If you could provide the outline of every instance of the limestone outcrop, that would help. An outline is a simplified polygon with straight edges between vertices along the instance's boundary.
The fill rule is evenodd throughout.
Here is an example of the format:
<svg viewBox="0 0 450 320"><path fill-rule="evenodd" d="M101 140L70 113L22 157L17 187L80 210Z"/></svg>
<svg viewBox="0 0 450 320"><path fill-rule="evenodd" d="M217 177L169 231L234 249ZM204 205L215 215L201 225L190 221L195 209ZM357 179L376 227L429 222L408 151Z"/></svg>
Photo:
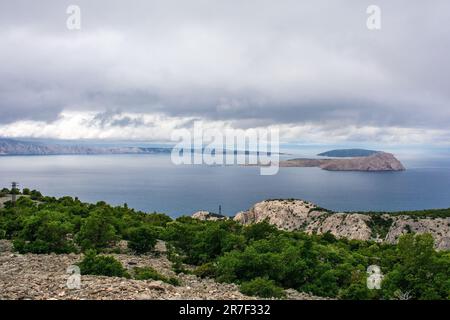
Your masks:
<svg viewBox="0 0 450 320"><path fill-rule="evenodd" d="M435 240L435 248L445 250L450 250L450 218L420 217L404 215L348 213L335 213L321 208L310 202L299 200L268 200L256 204L247 211L240 212L234 216L234 220L245 225L266 221L280 229L290 231L301 231L311 234L323 234L328 232L339 238L344 238L360 240L370 240L381 242L396 243L401 235L408 232L419 233L430 233Z"/></svg>

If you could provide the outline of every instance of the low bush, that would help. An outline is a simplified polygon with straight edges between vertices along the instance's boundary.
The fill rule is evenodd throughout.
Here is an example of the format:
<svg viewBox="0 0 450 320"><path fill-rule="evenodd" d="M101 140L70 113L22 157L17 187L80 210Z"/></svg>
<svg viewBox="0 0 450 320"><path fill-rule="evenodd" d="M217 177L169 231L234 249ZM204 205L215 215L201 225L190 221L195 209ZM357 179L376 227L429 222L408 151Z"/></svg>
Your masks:
<svg viewBox="0 0 450 320"><path fill-rule="evenodd" d="M241 284L240 289L241 293L251 296L255 296L265 298L282 298L285 296L283 288L277 286L274 281L263 278L256 278L252 280Z"/></svg>
<svg viewBox="0 0 450 320"><path fill-rule="evenodd" d="M39 191L35 190L31 190L30 193L30 197L33 201L34 200L38 201L43 200L43 196L42 195Z"/></svg>
<svg viewBox="0 0 450 320"><path fill-rule="evenodd" d="M129 278L130 276L120 262L111 256L98 256L94 250L88 250L86 253L84 258L78 265L80 268L81 274L86 275L98 275L116 277L124 277Z"/></svg>
<svg viewBox="0 0 450 320"><path fill-rule="evenodd" d="M216 268L217 270L216 264L212 262L208 262L196 268L193 273L197 276L203 278L215 278L217 274Z"/></svg>
<svg viewBox="0 0 450 320"><path fill-rule="evenodd" d="M117 238L116 231L112 223L112 218L111 213L107 210L103 209L99 209L92 212L89 217L85 219L76 238L83 250L92 249L103 249L109 247Z"/></svg>
<svg viewBox="0 0 450 320"><path fill-rule="evenodd" d="M157 240L157 233L154 228L147 226L140 226L142 227L132 228L129 232L128 239L129 237L128 247L138 254L144 254L153 250L156 244Z"/></svg>
<svg viewBox="0 0 450 320"><path fill-rule="evenodd" d="M72 242L68 239L67 235L73 230L73 226L70 222L66 221L67 218L64 214L47 210L37 212L36 215L24 217L21 221L22 228L18 233L17 237L14 242L14 249L21 253L49 253L53 252L58 253L65 253L74 252L75 248ZM17 204L22 205L31 200L23 198L27 200L21 200Z"/></svg>
<svg viewBox="0 0 450 320"><path fill-rule="evenodd" d="M180 282L178 278L172 277L167 277L159 273L158 271L151 267L142 267L138 268L134 268L134 278L137 280L152 280L161 281L177 286L181 285L180 284Z"/></svg>

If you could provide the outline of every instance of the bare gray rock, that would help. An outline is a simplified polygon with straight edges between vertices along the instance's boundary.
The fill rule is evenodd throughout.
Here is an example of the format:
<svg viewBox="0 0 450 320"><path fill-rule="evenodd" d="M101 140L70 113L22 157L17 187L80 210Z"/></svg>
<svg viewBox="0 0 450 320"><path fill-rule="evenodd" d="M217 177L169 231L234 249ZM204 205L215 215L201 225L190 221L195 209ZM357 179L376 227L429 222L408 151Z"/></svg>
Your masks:
<svg viewBox="0 0 450 320"><path fill-rule="evenodd" d="M213 221L220 220L224 220L228 219L228 217L207 211L198 211L193 214L192 213L192 218L204 221L208 220Z"/></svg>
<svg viewBox="0 0 450 320"><path fill-rule="evenodd" d="M393 222L386 236L385 240L390 243L395 243L401 235L409 232L416 233L431 233L435 241L435 248L443 250L450 250L450 218L438 218L414 219L408 216L398 216L393 218Z"/></svg>
<svg viewBox="0 0 450 320"><path fill-rule="evenodd" d="M0 252L11 252L13 251L13 247L11 242L7 240L0 240Z"/></svg>
<svg viewBox="0 0 450 320"><path fill-rule="evenodd" d="M363 240L385 241L389 243L396 243L401 235L407 232L419 233L429 233L434 237L436 249L450 250L450 218L423 218L406 216L380 215L375 220L373 214L343 213L332 213L318 207L312 203L300 200L268 200L256 204L247 211L237 213L233 220L245 225L266 221L280 229L290 231L298 230L311 234L323 234L329 232L338 238L343 238ZM383 224L387 226L385 234L378 234L374 227L380 220L384 220Z"/></svg>

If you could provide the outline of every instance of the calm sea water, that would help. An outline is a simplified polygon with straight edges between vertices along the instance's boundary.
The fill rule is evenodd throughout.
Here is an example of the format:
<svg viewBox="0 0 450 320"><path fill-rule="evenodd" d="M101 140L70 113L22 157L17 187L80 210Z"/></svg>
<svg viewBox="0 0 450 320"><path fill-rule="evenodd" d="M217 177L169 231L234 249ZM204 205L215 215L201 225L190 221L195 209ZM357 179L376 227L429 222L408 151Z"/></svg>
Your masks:
<svg viewBox="0 0 450 320"><path fill-rule="evenodd" d="M10 181L19 181L21 186L37 189L47 195L58 196L68 195L77 196L83 201L94 202L102 200L115 205L127 203L130 207L148 212L164 212L174 217L185 214L190 214L198 210L207 210L217 212L220 204L223 213L232 215L241 210L245 210L258 201L271 198L298 198L311 201L323 207L335 210L349 211L364 210L391 211L450 207L450 162L413 161L405 162L409 170L403 172L372 173L366 172L330 172L314 168L282 168L276 176L259 176L259 168L254 167L190 166L173 166L168 155L100 155L98 156L44 156L0 157L0 186L9 186Z"/></svg>

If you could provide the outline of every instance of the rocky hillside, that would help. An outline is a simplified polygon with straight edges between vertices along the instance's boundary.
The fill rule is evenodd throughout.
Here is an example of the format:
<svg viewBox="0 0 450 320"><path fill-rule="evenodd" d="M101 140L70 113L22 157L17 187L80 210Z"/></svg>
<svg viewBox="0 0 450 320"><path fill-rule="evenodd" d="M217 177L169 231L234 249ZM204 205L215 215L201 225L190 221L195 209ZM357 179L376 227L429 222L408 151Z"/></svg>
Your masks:
<svg viewBox="0 0 450 320"><path fill-rule="evenodd" d="M228 219L228 217L214 213L207 211L199 211L192 214L192 218L193 218L204 221L209 220L211 221Z"/></svg>
<svg viewBox="0 0 450 320"><path fill-rule="evenodd" d="M124 278L86 275L81 276L81 289L68 289L66 284L69 276L66 271L68 267L77 263L82 259L82 254L20 254L13 252L11 242L4 240L0 240L0 300L8 299L59 300L140 300L171 299L202 300L206 299L217 300L251 300L256 298L241 294L237 285L233 284L218 283L211 279L203 279L192 275L182 274L176 275L172 270L172 264L164 254L154 255L111 254L125 267L130 270L136 267L151 267L166 276L175 276L181 281L181 286L175 286L161 281L128 279ZM322 299L289 288L286 292L287 299L303 300Z"/></svg>
<svg viewBox="0 0 450 320"><path fill-rule="evenodd" d="M347 213L333 213L318 207L310 202L299 200L269 200L255 204L250 210L238 213L233 219L243 224L256 223L266 221L281 229L290 231L297 230L310 234L314 233L321 234L329 232L339 238L344 238L362 240L373 240L381 242L395 243L400 235L408 232L419 233L430 233L434 237L436 249L450 250L450 217L441 218L425 217L417 217L405 215Z"/></svg>
<svg viewBox="0 0 450 320"><path fill-rule="evenodd" d="M335 171L402 171L406 169L399 160L395 158L395 156L389 153L379 152L369 156L344 159L293 159L279 162L281 167L319 167L324 170Z"/></svg>

